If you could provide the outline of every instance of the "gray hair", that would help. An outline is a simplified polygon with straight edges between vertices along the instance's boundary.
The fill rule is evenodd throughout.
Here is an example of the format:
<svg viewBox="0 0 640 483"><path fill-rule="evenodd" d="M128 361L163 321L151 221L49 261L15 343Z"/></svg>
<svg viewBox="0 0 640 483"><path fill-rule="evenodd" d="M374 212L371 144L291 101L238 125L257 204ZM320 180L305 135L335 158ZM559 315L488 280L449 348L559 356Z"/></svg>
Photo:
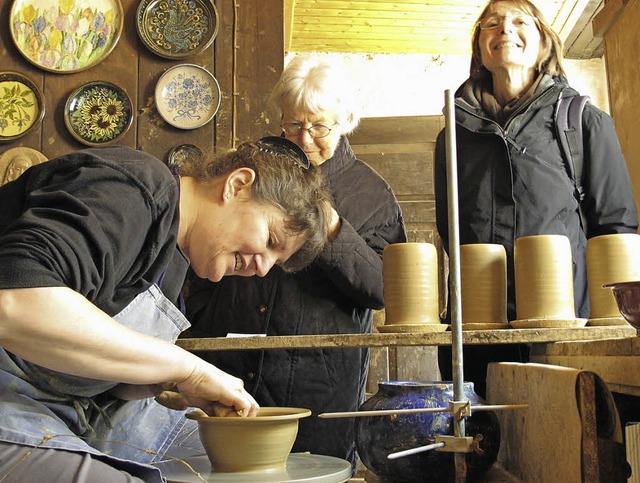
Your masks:
<svg viewBox="0 0 640 483"><path fill-rule="evenodd" d="M345 67L339 63L323 60L316 57L305 57L299 56L291 60L282 73L272 92L270 101L281 120L284 110L291 110L312 112L326 111L333 114L342 134L349 134L356 128L360 120L359 105L357 91Z"/></svg>

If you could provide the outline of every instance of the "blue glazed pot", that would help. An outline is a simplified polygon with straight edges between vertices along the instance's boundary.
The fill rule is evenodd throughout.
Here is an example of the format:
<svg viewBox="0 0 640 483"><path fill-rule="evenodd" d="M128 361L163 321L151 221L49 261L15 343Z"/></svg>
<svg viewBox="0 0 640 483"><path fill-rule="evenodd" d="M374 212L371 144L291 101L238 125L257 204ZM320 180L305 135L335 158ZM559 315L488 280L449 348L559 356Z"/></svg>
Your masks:
<svg viewBox="0 0 640 483"><path fill-rule="evenodd" d="M449 412L428 413L356 418L356 445L361 460L369 470L387 481L437 483L455 481L454 453L433 450L391 460L387 458L389 454L434 443L436 435L453 435L454 429L453 418ZM376 410L439 407L447 408L453 399L453 386L452 382L426 381L392 381L378 383L378 392L361 405L360 410ZM496 415L490 411L472 412L471 417L465 418L465 435L478 440L480 450L466 454L467 470L467 480L471 481L486 471L496 460L500 442L500 429ZM464 394L463 400L469 400L474 407L485 402L474 392L473 383L468 382L463 384Z"/></svg>

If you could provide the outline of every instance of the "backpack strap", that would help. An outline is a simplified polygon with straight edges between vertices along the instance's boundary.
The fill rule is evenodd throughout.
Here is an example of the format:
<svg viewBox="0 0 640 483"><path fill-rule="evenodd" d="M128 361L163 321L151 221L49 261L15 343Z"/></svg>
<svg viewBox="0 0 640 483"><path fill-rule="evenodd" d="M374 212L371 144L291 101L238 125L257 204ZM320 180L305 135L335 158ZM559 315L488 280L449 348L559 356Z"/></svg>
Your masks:
<svg viewBox="0 0 640 483"><path fill-rule="evenodd" d="M582 115L585 105L589 100L589 96L571 96L567 97L560 97L556 105L555 117L555 121L558 139L566 165L568 173L574 184L574 195L579 204L579 209L581 225L586 234L587 228L586 217L583 211L582 202L585 196L582 184L584 154L582 124Z"/></svg>

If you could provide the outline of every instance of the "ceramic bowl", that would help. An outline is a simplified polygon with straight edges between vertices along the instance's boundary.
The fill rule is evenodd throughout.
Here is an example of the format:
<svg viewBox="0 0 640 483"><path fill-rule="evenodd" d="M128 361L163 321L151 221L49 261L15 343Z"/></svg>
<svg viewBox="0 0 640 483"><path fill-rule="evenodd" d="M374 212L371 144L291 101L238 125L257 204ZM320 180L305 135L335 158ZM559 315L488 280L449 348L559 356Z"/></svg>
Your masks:
<svg viewBox="0 0 640 483"><path fill-rule="evenodd" d="M231 472L268 471L284 467L297 436L299 419L310 416L312 412L308 409L285 407L262 407L256 417L210 417L200 410L186 414L189 419L195 419L198 423L200 437L208 457L215 472Z"/></svg>
<svg viewBox="0 0 640 483"><path fill-rule="evenodd" d="M605 284L604 288L611 288L619 310L626 321L640 331L640 281L628 281L626 282L620 282Z"/></svg>

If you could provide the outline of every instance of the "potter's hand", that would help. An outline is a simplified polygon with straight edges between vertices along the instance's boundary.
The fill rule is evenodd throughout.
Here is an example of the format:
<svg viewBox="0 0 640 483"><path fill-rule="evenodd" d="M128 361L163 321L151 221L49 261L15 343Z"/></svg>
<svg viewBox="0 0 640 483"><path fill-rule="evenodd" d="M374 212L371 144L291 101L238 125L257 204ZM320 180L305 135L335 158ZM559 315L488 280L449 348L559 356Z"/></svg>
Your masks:
<svg viewBox="0 0 640 483"><path fill-rule="evenodd" d="M226 373L198 358L198 363L192 372L185 380L178 382L173 390L179 392L179 397L172 395L158 394L164 402L158 401L162 404L184 404L183 409L190 407L197 407L214 416L217 403L230 408L240 416L256 416L259 406L252 396L243 388L243 381Z"/></svg>
<svg viewBox="0 0 640 483"><path fill-rule="evenodd" d="M174 390L162 390L155 395L155 400L160 404L170 409L177 410L184 410L190 407L189 401L178 392Z"/></svg>
<svg viewBox="0 0 640 483"><path fill-rule="evenodd" d="M336 210L332 206L328 206L329 213L328 214L328 241L331 242L337 237L340 231L341 227L341 222L340 217Z"/></svg>
<svg viewBox="0 0 640 483"><path fill-rule="evenodd" d="M184 410L196 406L180 393L172 390L165 390L167 391L162 391L156 395L155 400L160 404L170 409L177 410ZM246 411L244 410L235 411L233 407L227 406L218 402L213 402L208 410L205 411L208 416L225 417L241 417L245 415Z"/></svg>

